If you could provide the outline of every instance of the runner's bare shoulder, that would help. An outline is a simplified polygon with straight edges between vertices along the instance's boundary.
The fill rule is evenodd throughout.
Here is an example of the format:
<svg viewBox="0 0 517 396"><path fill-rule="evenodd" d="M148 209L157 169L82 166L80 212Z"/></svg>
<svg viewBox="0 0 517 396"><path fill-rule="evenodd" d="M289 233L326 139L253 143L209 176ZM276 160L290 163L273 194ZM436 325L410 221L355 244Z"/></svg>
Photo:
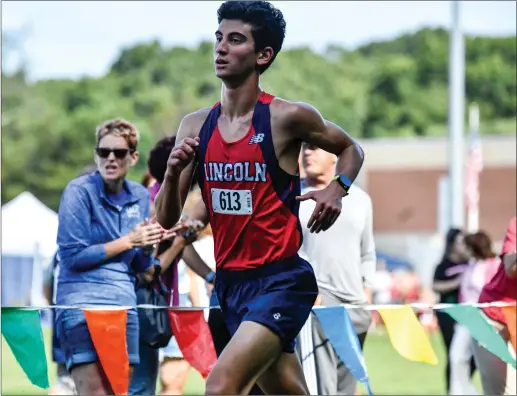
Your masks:
<svg viewBox="0 0 517 396"><path fill-rule="evenodd" d="M194 138L199 136L200 131L210 112L212 108L208 107L209 108L204 108L188 114L183 118L181 122L178 130L177 139L183 139L186 137Z"/></svg>

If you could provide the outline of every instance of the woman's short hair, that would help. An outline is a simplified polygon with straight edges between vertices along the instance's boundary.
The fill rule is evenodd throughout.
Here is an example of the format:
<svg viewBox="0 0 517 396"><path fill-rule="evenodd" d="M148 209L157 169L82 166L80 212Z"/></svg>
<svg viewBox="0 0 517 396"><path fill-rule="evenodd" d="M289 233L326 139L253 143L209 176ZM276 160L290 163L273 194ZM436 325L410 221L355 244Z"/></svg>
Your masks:
<svg viewBox="0 0 517 396"><path fill-rule="evenodd" d="M475 232L477 233L470 234L465 237L465 243L468 248L472 251L473 256L477 259L481 260L496 257L496 255L492 249L492 243L491 239L486 232L482 231Z"/></svg>
<svg viewBox="0 0 517 396"><path fill-rule="evenodd" d="M101 140L106 136L111 134L122 137L125 139L128 145L129 149L135 150L137 149L140 136L139 132L135 125L128 121L121 118L117 118L105 121L96 128L96 144L98 145Z"/></svg>

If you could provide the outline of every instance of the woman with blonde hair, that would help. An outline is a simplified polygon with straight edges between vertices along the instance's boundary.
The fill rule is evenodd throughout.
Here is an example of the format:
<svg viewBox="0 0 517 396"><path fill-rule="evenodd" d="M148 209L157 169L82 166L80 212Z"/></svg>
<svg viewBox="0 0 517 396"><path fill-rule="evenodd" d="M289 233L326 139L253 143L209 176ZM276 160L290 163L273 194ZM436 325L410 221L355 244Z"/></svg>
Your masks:
<svg viewBox="0 0 517 396"><path fill-rule="evenodd" d="M107 120L96 129L95 161L97 168L96 172L76 178L70 181L63 192L59 208L59 224L57 241L60 260L56 304L76 307L97 305L136 306L135 280L138 273L152 273L154 269L152 256L153 246L161 240L164 232L160 225L150 221L150 197L146 189L140 184L126 180L129 168L135 165L139 157L138 149L139 132L133 124L123 119ZM66 366L74 381L78 394L99 395L113 394L113 390L100 362L83 313L81 309L57 309L56 330L61 345L65 353ZM139 363L138 341L139 337L137 309L129 309L127 314L126 339L131 375L133 366Z"/></svg>

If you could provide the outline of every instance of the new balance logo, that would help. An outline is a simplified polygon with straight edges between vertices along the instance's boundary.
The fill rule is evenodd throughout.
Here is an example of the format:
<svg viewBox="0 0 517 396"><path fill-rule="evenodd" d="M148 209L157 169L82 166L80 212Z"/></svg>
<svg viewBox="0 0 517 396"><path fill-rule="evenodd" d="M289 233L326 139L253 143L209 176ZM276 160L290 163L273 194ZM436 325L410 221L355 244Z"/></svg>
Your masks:
<svg viewBox="0 0 517 396"><path fill-rule="evenodd" d="M260 133L258 134L254 134L251 138L249 142L249 145L253 144L257 144L262 142L264 137L264 134Z"/></svg>

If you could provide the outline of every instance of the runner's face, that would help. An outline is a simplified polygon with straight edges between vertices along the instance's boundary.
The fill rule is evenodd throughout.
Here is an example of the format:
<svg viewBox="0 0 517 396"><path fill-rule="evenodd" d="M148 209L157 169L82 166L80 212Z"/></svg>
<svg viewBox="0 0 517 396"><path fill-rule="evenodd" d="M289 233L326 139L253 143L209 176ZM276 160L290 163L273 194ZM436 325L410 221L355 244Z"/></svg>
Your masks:
<svg viewBox="0 0 517 396"><path fill-rule="evenodd" d="M256 67L258 55L255 51L255 45L251 30L251 25L238 20L226 20L222 20L215 34L214 56L215 70L216 76L223 79L231 77L244 76L254 71Z"/></svg>

